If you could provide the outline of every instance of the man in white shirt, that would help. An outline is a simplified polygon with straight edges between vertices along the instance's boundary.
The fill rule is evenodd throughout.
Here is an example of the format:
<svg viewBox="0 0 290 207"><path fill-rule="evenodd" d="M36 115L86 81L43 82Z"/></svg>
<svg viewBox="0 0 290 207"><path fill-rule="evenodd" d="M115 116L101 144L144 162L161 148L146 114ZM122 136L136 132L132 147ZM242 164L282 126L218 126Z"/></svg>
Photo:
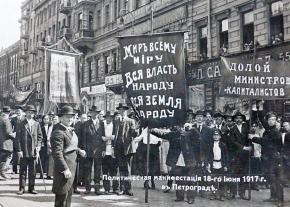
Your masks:
<svg viewBox="0 0 290 207"><path fill-rule="evenodd" d="M105 194L109 194L110 190L110 180L106 179L105 179L104 175L111 176L116 176L117 174L117 165L116 160L114 156L114 152L113 143L115 139L115 134L114 136L113 131L114 127L113 120L114 115L109 111L107 111L107 112L104 116L105 120L100 123L100 130L102 134L102 138L106 145L105 150L103 153L102 169L103 173L103 183L105 191ZM117 180L113 180L113 193L115 194L119 194L118 189L119 185Z"/></svg>

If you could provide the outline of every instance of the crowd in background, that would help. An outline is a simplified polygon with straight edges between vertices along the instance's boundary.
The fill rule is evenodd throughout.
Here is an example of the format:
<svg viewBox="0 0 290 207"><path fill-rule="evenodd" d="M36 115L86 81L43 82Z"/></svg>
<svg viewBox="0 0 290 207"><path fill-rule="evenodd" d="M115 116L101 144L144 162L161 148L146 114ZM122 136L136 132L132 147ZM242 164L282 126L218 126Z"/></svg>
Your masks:
<svg viewBox="0 0 290 207"><path fill-rule="evenodd" d="M254 190L270 188L270 198L264 202L273 202L282 207L284 201L283 188L288 186L289 180L286 173L290 168L290 124L285 118L272 112L265 113L261 105L252 107L251 120L246 120L246 116L238 111L233 116L211 111L196 111L188 110L185 123L167 128L150 128L149 176L153 179L144 181L144 187L154 190L156 186L153 177L159 175L186 176L201 175L224 176L241 179L241 182L228 183L224 182L215 183L175 180L176 184L193 186L200 185L214 185L217 190L208 194L191 190L185 191L181 189L176 190L176 202L184 201L186 195L186 200L189 204L193 204L196 196L207 196L211 199L222 201L226 199L234 199L238 196L242 199L248 199L246 193L249 189ZM130 180L114 180L111 184L110 180L103 180L103 175L115 176L146 175L146 163L148 128L146 122L140 121L134 112L128 113L130 107L120 103L115 112L104 112L93 106L88 113L81 113L75 110L71 120L69 129L78 136L78 148L86 152L76 158L77 166L72 187L73 193L80 194L79 188L83 186L86 194L90 194L93 188L96 195L120 194L134 196ZM56 158L53 152L52 142L54 127L61 122L57 113L49 113L45 115L37 115L34 106L29 105L12 109L8 106L2 107L0 123L0 180L9 179L7 172L11 166L14 173L19 174L19 195L25 193L26 177L29 179L28 192L34 194L38 193L34 189L36 174L43 179L53 179L59 165L53 162ZM244 182L245 176L255 176L265 177L266 181ZM170 192L174 181L169 180L164 193Z"/></svg>

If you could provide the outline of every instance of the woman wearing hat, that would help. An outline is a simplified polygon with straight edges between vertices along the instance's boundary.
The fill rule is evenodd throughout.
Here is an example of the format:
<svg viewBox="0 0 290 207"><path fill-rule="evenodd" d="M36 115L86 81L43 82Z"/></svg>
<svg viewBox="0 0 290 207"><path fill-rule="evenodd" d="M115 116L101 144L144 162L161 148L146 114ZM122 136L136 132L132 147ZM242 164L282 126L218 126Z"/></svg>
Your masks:
<svg viewBox="0 0 290 207"><path fill-rule="evenodd" d="M73 108L69 106L63 106L59 114L60 123L56 124L52 133L51 138L51 144L52 154L54 161L54 173L52 190L55 195L55 207L69 207L71 204L71 200L73 189L73 184L76 168L77 160L77 154L83 157L86 155L85 151L78 148L78 138L76 134L70 126L72 124L74 115L75 115Z"/></svg>

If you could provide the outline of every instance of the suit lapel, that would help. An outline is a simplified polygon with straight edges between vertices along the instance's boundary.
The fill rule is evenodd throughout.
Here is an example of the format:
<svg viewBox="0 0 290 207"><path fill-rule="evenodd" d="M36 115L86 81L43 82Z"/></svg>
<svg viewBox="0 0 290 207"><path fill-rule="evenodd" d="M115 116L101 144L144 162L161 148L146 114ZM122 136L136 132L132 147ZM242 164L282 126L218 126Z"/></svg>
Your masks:
<svg viewBox="0 0 290 207"><path fill-rule="evenodd" d="M30 130L30 129L27 119L25 122L25 127L30 136L32 137L32 130Z"/></svg>

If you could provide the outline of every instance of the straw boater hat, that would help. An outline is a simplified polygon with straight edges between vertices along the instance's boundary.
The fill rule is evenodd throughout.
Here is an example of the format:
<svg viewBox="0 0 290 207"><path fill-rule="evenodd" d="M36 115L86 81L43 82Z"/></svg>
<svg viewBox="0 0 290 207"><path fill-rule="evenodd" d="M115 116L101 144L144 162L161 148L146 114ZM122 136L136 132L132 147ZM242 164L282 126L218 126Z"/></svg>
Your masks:
<svg viewBox="0 0 290 207"><path fill-rule="evenodd" d="M6 113L10 113L11 112L11 108L9 106L5 106L2 108L2 112Z"/></svg>
<svg viewBox="0 0 290 207"><path fill-rule="evenodd" d="M114 115L111 111L107 111L105 115L102 117L106 118L109 117L113 118L114 116Z"/></svg>
<svg viewBox="0 0 290 207"><path fill-rule="evenodd" d="M246 116L240 112L239 111L237 112L236 113L233 117L233 119L234 119L239 116L241 116L244 121L246 120Z"/></svg>
<svg viewBox="0 0 290 207"><path fill-rule="evenodd" d="M222 113L218 112L217 112L215 113L214 113L213 117L216 118L220 117L225 118L225 117Z"/></svg>
<svg viewBox="0 0 290 207"><path fill-rule="evenodd" d="M64 106L60 109L60 113L59 111L58 116L69 115L74 116L75 114L74 109L70 106Z"/></svg>
<svg viewBox="0 0 290 207"><path fill-rule="evenodd" d="M36 110L34 106L32 105L28 105L25 107L25 111L31 111L36 112Z"/></svg>
<svg viewBox="0 0 290 207"><path fill-rule="evenodd" d="M205 113L203 111L199 110L195 112L195 116L200 115L205 116Z"/></svg>
<svg viewBox="0 0 290 207"><path fill-rule="evenodd" d="M128 110L129 108L129 107L122 103L119 103L118 107L116 107L117 110L124 109L124 110Z"/></svg>
<svg viewBox="0 0 290 207"><path fill-rule="evenodd" d="M98 110L96 106L92 106L92 108L88 110L91 112L95 112L100 113L101 110Z"/></svg>

